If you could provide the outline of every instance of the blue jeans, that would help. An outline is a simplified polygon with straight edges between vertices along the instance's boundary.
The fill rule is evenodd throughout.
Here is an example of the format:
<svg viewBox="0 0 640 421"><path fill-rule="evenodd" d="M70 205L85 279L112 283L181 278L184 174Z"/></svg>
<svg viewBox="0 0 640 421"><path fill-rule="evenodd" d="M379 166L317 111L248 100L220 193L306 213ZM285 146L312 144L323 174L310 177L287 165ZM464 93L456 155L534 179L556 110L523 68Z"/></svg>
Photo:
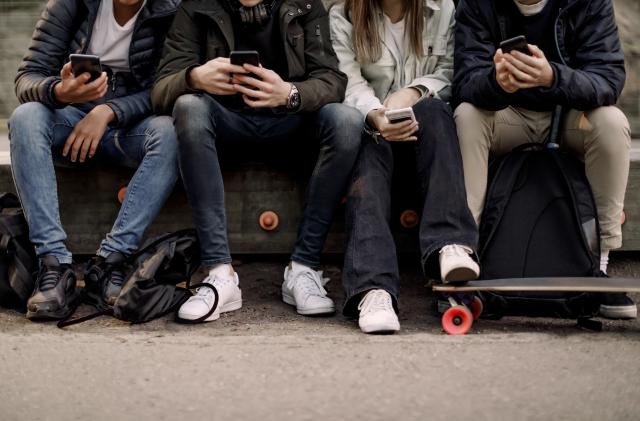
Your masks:
<svg viewBox="0 0 640 421"><path fill-rule="evenodd" d="M454 121L450 107L441 100L424 98L412 107L420 125L416 142L388 142L382 139L377 143L367 136L354 169L350 190L347 199L346 228L348 239L342 278L346 296L344 312L348 316L358 316L357 306L363 294L372 289L384 289L393 297L396 307L400 280L395 244L391 226L392 191L406 190L404 183L411 178L417 181L417 209L421 215L418 233L422 264L425 274L435 279L439 278L438 252L444 246L454 244L468 246L475 251L478 239L477 227L467 204L461 155ZM405 175L404 180L398 180L397 175Z"/></svg>
<svg viewBox="0 0 640 421"><path fill-rule="evenodd" d="M317 112L305 114L274 114L269 111L244 113L231 111L208 94L191 94L181 96L176 102L174 108L175 124L179 142L179 154L180 168L200 240L203 266L208 267L218 264L231 262L227 236L223 181L219 161L219 150L238 152L244 156L253 152L262 158L271 151L275 151L289 162L290 166L301 161L300 149L311 149L319 154L308 185L304 211L293 253L292 260L314 268L320 265L320 257L336 208L345 192L346 186L361 143L363 118L355 109L339 104L327 104Z"/></svg>
<svg viewBox="0 0 640 421"><path fill-rule="evenodd" d="M114 251L129 255L138 248L144 232L154 219L174 187L178 175L177 162L177 145L173 121L170 117L149 117L135 125L124 129L107 128L93 158L87 160L85 164L73 163L67 158L62 158L62 148L75 125L87 114L71 105L62 109L51 109L41 103L31 102L19 106L13 113L9 121L10 148L13 177L29 227L31 242L35 245L37 256L54 255L62 264L71 264L72 255L65 245L66 235L60 219L54 163L69 166L91 166L95 161L137 169L128 186L126 196L112 230L101 243L98 255L105 257Z"/></svg>

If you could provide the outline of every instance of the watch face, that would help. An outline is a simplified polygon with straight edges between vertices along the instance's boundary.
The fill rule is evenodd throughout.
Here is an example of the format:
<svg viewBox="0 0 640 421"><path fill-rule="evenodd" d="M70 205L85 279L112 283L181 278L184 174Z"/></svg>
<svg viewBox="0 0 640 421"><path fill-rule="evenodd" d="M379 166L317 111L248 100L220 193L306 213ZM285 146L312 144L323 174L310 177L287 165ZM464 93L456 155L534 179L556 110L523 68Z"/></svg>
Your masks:
<svg viewBox="0 0 640 421"><path fill-rule="evenodd" d="M300 104L300 96L298 92L295 92L292 96L291 103L293 108L297 108Z"/></svg>

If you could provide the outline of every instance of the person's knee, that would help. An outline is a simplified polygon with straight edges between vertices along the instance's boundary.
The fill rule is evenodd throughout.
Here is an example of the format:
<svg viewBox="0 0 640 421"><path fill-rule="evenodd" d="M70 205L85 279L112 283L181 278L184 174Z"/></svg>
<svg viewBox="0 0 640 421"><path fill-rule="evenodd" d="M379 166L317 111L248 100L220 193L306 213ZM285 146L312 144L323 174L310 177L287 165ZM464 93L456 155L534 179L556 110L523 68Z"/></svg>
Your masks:
<svg viewBox="0 0 640 421"><path fill-rule="evenodd" d="M453 114L457 129L458 136L461 148L470 147L476 147L479 143L479 134L482 133L487 123L489 117L488 112L477 107L469 103L461 103L455 110Z"/></svg>
<svg viewBox="0 0 640 421"><path fill-rule="evenodd" d="M631 143L630 126L628 120L623 112L616 107L610 106L608 107L601 107L585 114L586 121L581 122L581 128L586 129L593 133L592 139L594 146L600 151L609 155L616 156L629 153Z"/></svg>
<svg viewBox="0 0 640 421"><path fill-rule="evenodd" d="M320 117L324 122L328 122L332 134L331 139L336 152L342 155L356 156L360 148L364 123L364 118L360 112L356 109L342 104L327 104L320 111Z"/></svg>
<svg viewBox="0 0 640 421"><path fill-rule="evenodd" d="M52 112L48 107L41 103L37 102L29 102L18 106L13 112L8 122L10 143L14 146L19 145L37 144L49 142L49 140L42 135L42 129L48 129L49 123L49 118Z"/></svg>
<svg viewBox="0 0 640 421"><path fill-rule="evenodd" d="M452 117L452 112L450 106L442 100L434 98L423 98L414 104L413 108L416 119L420 125L428 124L428 121L436 115L441 115L449 118Z"/></svg>
<svg viewBox="0 0 640 421"><path fill-rule="evenodd" d="M173 118L166 116L158 116L151 119L147 128L147 132L151 147L159 152L168 159L172 159L176 157L178 152L177 141Z"/></svg>
<svg viewBox="0 0 640 421"><path fill-rule="evenodd" d="M195 121L208 116L208 108L207 99L201 94L186 94L179 96L174 105L173 114L176 124L183 124L194 125Z"/></svg>

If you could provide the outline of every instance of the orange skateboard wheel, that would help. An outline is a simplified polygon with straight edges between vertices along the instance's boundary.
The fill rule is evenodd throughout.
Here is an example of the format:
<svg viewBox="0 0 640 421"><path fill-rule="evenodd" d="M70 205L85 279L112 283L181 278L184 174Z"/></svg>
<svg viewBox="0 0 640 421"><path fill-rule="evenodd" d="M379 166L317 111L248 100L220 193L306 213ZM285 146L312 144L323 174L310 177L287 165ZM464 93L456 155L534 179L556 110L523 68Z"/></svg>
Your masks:
<svg viewBox="0 0 640 421"><path fill-rule="evenodd" d="M459 305L449 308L443 315L441 321L443 329L445 332L451 335L464 335L469 331L473 323L474 316L467 307Z"/></svg>
<svg viewBox="0 0 640 421"><path fill-rule="evenodd" d="M279 223L279 217L275 212L271 211L265 211L260 214L259 219L259 224L262 229L266 231L273 231L278 227Z"/></svg>
<svg viewBox="0 0 640 421"><path fill-rule="evenodd" d="M124 201L126 195L127 189L128 186L124 186L120 188L117 194L117 198L119 203L122 204Z"/></svg>
<svg viewBox="0 0 640 421"><path fill-rule="evenodd" d="M417 226L419 222L419 217L416 211L408 209L402 212L400 216L400 222L403 227L409 229L413 228Z"/></svg>

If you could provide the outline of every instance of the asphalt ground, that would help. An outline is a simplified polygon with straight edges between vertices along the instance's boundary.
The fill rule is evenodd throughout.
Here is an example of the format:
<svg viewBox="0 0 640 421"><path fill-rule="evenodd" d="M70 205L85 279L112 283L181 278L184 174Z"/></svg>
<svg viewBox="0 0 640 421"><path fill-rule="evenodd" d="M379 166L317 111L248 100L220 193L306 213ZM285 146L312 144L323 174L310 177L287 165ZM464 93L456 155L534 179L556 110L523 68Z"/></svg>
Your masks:
<svg viewBox="0 0 640 421"><path fill-rule="evenodd" d="M356 322L338 314L332 317L314 318L299 316L279 299L284 259L253 257L237 264L245 304L241 310L223 315L219 321L197 326L179 325L169 316L146 324L132 325L104 316L60 331L51 323L32 323L14 311L0 311L0 421L27 420L390 420L640 420L640 321L605 321L603 332L583 330L570 320L507 318L498 321L480 320L466 337L446 336L432 310L434 298L413 257L403 258L400 306L401 333L390 336L371 336L360 333ZM640 253L613 255L611 275L640 277ZM329 295L342 304L339 261L327 265ZM78 312L85 314L91 309L83 307Z"/></svg>

